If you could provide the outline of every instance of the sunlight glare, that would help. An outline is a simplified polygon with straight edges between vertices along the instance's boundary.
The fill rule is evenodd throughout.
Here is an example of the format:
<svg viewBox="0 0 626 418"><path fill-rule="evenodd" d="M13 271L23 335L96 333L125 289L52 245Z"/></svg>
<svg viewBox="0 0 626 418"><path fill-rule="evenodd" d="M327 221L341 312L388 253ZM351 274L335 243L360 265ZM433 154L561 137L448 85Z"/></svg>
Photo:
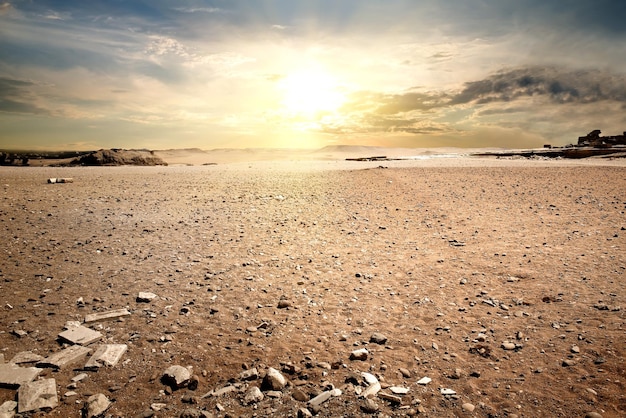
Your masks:
<svg viewBox="0 0 626 418"><path fill-rule="evenodd" d="M322 113L335 112L344 103L346 99L339 86L336 80L328 74L320 71L305 71L294 73L289 75L280 82L280 86L283 96L282 104L288 113L295 116L303 116L310 117Z"/></svg>

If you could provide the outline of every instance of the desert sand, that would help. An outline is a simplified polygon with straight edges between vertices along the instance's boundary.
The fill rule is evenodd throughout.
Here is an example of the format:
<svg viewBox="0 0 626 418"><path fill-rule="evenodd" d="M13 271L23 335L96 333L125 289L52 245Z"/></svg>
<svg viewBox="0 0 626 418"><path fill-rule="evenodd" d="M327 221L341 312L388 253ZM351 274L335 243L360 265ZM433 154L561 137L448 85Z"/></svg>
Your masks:
<svg viewBox="0 0 626 418"><path fill-rule="evenodd" d="M0 167L0 252L0 364L31 357L19 367L42 366L38 379L54 379L59 405L21 416L77 417L91 395L102 394L111 402L104 417L255 416L316 416L545 417L617 417L626 415L626 293L623 288L626 269L626 162L609 159L535 161L452 157L380 162L347 162L332 154L322 158L225 158L220 161L192 152L188 155L160 153L169 167ZM57 369L46 366L45 359L71 345L58 336L72 320L102 335L85 344L90 353ZM115 364L84 371L89 359L102 344L125 344L127 349ZM188 369L192 377L176 388L162 376L174 364ZM128 315L84 323L88 315L126 309ZM0 388L0 403L17 400L17 388ZM73 183L47 184L50 177L72 177ZM154 299L138 298L140 291L154 294ZM84 373L88 376L75 383L71 379ZM271 379L275 370L284 377Z"/></svg>

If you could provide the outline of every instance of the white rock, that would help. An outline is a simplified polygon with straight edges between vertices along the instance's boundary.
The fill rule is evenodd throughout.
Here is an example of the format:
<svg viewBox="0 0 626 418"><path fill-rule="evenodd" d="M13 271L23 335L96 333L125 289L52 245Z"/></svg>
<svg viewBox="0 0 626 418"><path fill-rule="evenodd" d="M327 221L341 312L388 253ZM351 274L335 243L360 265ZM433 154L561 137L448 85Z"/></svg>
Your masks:
<svg viewBox="0 0 626 418"><path fill-rule="evenodd" d="M362 372L361 374L365 381L369 384L373 384L378 382L378 380L373 374L366 372Z"/></svg>
<svg viewBox="0 0 626 418"><path fill-rule="evenodd" d="M409 388L393 386L388 389L393 393L403 395L408 393L409 392Z"/></svg>
<svg viewBox="0 0 626 418"><path fill-rule="evenodd" d="M369 353L367 349L363 348L355 350L350 354L350 360L358 360L363 361L367 360L368 356Z"/></svg>
<svg viewBox="0 0 626 418"><path fill-rule="evenodd" d="M162 378L166 384L170 385L174 388L184 387L188 382L191 377L190 371L186 368L182 366L178 365L174 365L165 370Z"/></svg>
<svg viewBox="0 0 626 418"><path fill-rule="evenodd" d="M439 389L442 395L447 396L456 395L456 393L454 390L446 388L441 388Z"/></svg>
<svg viewBox="0 0 626 418"><path fill-rule="evenodd" d="M277 370L273 368L269 368L263 382L265 386L273 390L282 390L286 384L286 380L284 376Z"/></svg>
<svg viewBox="0 0 626 418"><path fill-rule="evenodd" d="M381 390L381 386L379 382L376 382L364 390L360 395L361 397L366 398L375 395Z"/></svg>
<svg viewBox="0 0 626 418"><path fill-rule="evenodd" d="M136 301L142 303L148 303L155 299L157 296L156 294L149 292L139 292Z"/></svg>
<svg viewBox="0 0 626 418"><path fill-rule="evenodd" d="M246 404L250 404L259 402L263 400L264 399L264 395L263 394L259 388L255 386L254 386L249 389L244 398L245 405Z"/></svg>
<svg viewBox="0 0 626 418"><path fill-rule="evenodd" d="M111 401L103 394L99 393L93 395L88 398L85 405L86 415L87 418L91 418L99 416L103 414L111 405Z"/></svg>
<svg viewBox="0 0 626 418"><path fill-rule="evenodd" d="M417 381L417 384L422 385L426 385L432 381L432 379L428 377L424 377Z"/></svg>

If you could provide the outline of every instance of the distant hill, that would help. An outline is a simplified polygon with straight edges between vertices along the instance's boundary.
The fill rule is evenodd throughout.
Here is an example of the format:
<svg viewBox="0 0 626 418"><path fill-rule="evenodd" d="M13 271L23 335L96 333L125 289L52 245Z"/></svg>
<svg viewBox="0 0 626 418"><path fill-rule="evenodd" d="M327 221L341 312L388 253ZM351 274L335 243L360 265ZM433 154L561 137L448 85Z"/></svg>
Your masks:
<svg viewBox="0 0 626 418"><path fill-rule="evenodd" d="M76 166L76 165L87 166L117 166L126 165L145 166L168 165L163 159L155 155L153 151L145 150L104 149L91 152L80 156L70 161L67 165Z"/></svg>

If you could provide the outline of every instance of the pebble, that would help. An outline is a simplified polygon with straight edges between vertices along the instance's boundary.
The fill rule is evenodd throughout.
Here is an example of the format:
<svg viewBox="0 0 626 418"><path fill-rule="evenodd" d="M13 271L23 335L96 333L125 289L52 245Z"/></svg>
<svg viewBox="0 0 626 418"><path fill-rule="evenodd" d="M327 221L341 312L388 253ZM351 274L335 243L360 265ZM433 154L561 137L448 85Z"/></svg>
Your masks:
<svg viewBox="0 0 626 418"><path fill-rule="evenodd" d="M462 409L468 412L473 412L475 408L475 406L473 404L469 403L465 403L463 404L462 405Z"/></svg>
<svg viewBox="0 0 626 418"><path fill-rule="evenodd" d="M399 370L403 377L406 378L411 378L411 373L408 369L402 368L399 369Z"/></svg>
<svg viewBox="0 0 626 418"><path fill-rule="evenodd" d="M572 366L576 365L576 361L571 359L565 359L564 361L563 359L562 366L565 367L572 367Z"/></svg>
<svg viewBox="0 0 626 418"><path fill-rule="evenodd" d="M137 297L136 300L138 303L148 303L155 299L157 296L156 294L149 292L139 292Z"/></svg>
<svg viewBox="0 0 626 418"><path fill-rule="evenodd" d="M596 412L590 412L585 415L585 418L602 418L602 415Z"/></svg>
<svg viewBox="0 0 626 418"><path fill-rule="evenodd" d="M573 345L571 348L571 352L576 354L579 353L580 353L580 349L577 345Z"/></svg>

